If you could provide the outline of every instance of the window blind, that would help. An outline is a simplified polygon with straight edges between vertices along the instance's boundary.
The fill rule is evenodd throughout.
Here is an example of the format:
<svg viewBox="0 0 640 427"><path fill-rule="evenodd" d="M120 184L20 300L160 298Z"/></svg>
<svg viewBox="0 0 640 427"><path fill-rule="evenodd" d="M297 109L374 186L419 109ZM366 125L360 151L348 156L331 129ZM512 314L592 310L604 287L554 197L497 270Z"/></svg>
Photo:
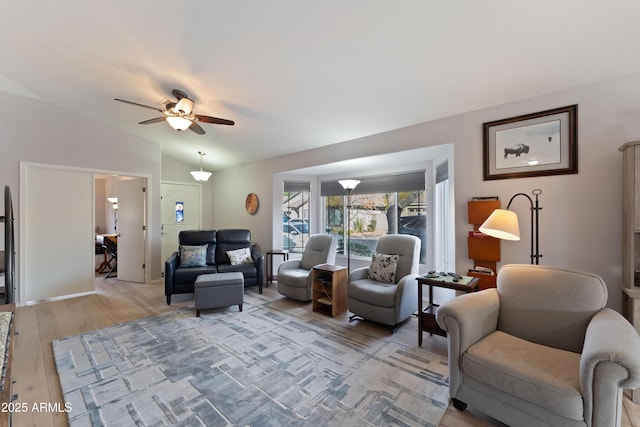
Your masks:
<svg viewBox="0 0 640 427"><path fill-rule="evenodd" d="M364 194L387 193L425 190L425 170L410 172L377 176L370 176L359 178L348 178L351 179L357 179L361 181L351 194ZM335 196L347 194L345 189L339 184L338 180L321 181L321 196Z"/></svg>
<svg viewBox="0 0 640 427"><path fill-rule="evenodd" d="M444 181L448 179L448 161L445 161L445 162L441 164L436 167L436 184Z"/></svg>
<svg viewBox="0 0 640 427"><path fill-rule="evenodd" d="M284 192L310 192L310 182L294 181L284 181Z"/></svg>

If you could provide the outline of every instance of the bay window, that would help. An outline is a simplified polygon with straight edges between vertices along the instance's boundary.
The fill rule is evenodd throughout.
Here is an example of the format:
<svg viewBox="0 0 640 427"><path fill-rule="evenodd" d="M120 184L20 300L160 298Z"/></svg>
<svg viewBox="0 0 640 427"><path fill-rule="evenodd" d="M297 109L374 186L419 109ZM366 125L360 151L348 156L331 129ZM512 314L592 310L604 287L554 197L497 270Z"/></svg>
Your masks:
<svg viewBox="0 0 640 427"><path fill-rule="evenodd" d="M362 182L352 191L351 209L346 209L347 202L345 190L334 180L321 182L321 195L324 208L323 225L325 232L336 235L338 240L338 253L345 254L348 232L350 236L350 256L370 257L375 249L379 237L389 234L409 234L417 236L421 242L420 263L426 263L426 207L425 170L402 173L378 176L356 177ZM345 224L350 224L350 230L345 230ZM349 211L350 218L345 218Z"/></svg>

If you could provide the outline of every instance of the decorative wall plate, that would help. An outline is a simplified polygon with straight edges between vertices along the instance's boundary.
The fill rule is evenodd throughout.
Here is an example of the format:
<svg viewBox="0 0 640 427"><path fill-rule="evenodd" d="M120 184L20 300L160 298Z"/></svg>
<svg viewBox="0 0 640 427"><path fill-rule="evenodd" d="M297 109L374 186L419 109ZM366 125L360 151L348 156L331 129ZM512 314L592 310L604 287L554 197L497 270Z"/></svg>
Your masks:
<svg viewBox="0 0 640 427"><path fill-rule="evenodd" d="M245 205L246 211L251 215L255 214L258 209L259 205L259 201L258 196L254 193L249 193L246 198Z"/></svg>

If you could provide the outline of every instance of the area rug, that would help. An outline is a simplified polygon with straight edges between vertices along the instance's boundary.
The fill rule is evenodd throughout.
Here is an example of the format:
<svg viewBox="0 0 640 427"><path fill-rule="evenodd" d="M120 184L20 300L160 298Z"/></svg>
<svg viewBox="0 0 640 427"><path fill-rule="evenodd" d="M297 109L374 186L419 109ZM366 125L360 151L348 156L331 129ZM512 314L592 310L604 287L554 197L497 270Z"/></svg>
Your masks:
<svg viewBox="0 0 640 427"><path fill-rule="evenodd" d="M0 382L0 392L4 391L8 356L9 340L11 339L9 335L10 327L13 316L13 312L0 312Z"/></svg>
<svg viewBox="0 0 640 427"><path fill-rule="evenodd" d="M192 308L185 308L163 315L145 318L53 342L55 360L65 401L72 409L68 416L70 426L152 426L171 425L196 426L436 426L443 415L448 403L448 374L446 358L418 347L416 343L403 343L383 328L365 328L310 311L310 304L297 310L283 310L261 296L246 293L243 312L235 307L206 311L197 319Z"/></svg>

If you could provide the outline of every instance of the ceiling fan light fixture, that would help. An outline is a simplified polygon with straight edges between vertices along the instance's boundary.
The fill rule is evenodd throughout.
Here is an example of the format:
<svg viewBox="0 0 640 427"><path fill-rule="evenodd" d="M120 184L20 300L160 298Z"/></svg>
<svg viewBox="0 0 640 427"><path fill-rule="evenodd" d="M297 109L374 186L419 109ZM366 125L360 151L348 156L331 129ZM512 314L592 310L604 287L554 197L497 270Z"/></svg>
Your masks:
<svg viewBox="0 0 640 427"><path fill-rule="evenodd" d="M186 118L178 116L167 116L166 119L170 126L179 131L180 131L184 130L190 127L192 123L192 121Z"/></svg>
<svg viewBox="0 0 640 427"><path fill-rule="evenodd" d="M179 99L174 108L174 110L178 113L186 114L187 115L191 114L193 110L194 102L188 98L184 97L184 98Z"/></svg>
<svg viewBox="0 0 640 427"><path fill-rule="evenodd" d="M198 123L205 123L234 126L235 121L205 115L193 114L194 101L188 98L186 94L179 90L175 89L171 92L177 100L175 103L168 100L163 101L164 109L159 108L119 98L113 98L117 101L149 109L154 110L163 114L163 116L150 119L139 122L140 125L146 125L166 121L173 128L179 131L188 129L193 132L199 135L204 135L206 132Z"/></svg>
<svg viewBox="0 0 640 427"><path fill-rule="evenodd" d="M194 179L194 180L202 182L207 181L212 174L211 172L203 171L202 166L203 160L203 156L207 154L199 151L198 153L200 156L200 170L192 171L190 172Z"/></svg>

